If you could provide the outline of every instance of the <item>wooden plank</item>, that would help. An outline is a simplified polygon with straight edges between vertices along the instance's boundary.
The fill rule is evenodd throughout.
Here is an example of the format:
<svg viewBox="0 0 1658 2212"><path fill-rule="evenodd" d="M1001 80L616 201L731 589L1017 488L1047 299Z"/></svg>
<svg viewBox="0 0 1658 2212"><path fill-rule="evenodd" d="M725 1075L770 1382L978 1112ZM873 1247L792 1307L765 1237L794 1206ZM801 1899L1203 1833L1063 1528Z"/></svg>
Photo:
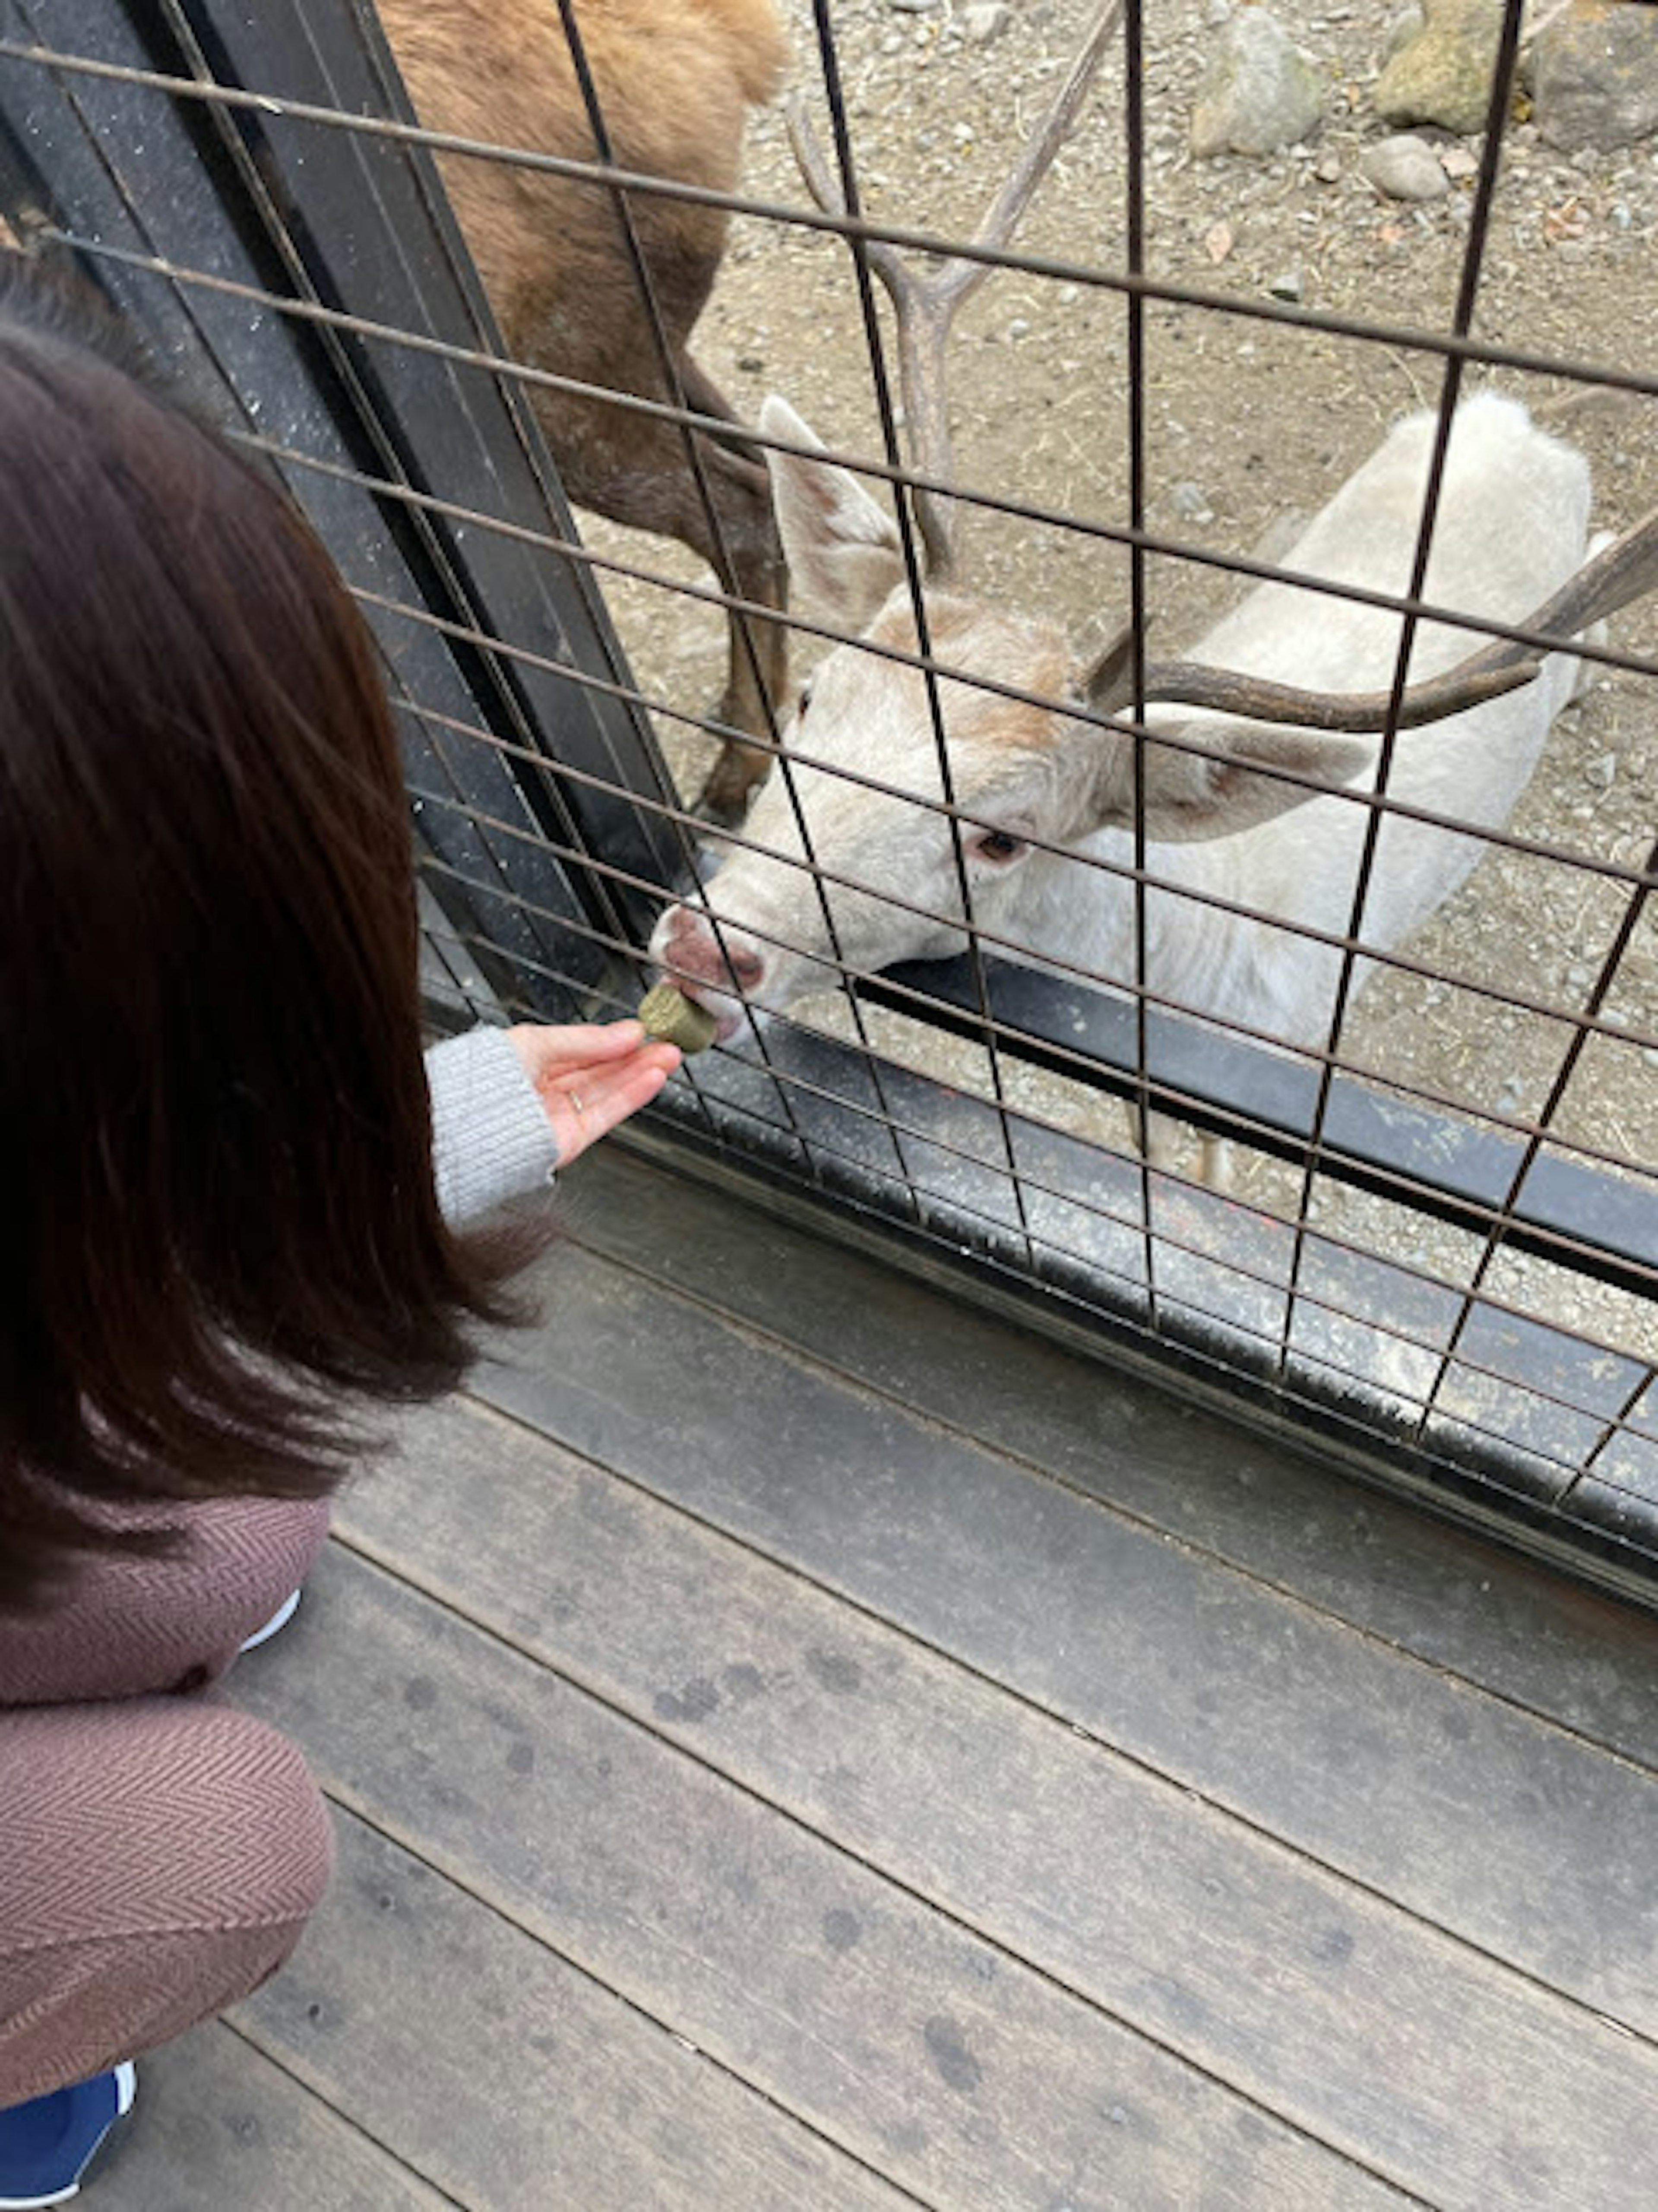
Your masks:
<svg viewBox="0 0 1658 2212"><path fill-rule="evenodd" d="M1658 1765L1658 1622L1615 1601L1215 1417L1129 1375L938 1292L846 1247L812 1236L610 1145L585 1157L562 1181L567 1223L581 1242L774 1333L789 1344L978 1440L1030 1461L1062 1480L1448 1669L1647 1764Z"/></svg>
<svg viewBox="0 0 1658 2212"><path fill-rule="evenodd" d="M1654 1776L1166 1539L902 1407L805 1364L712 1312L589 1253L567 1248L557 1254L556 1322L477 1383L489 1399L546 1433L787 1564L1316 1858L1606 2014L1658 2034L1658 1889L1650 1879L1658 1789ZM1002 1387L1023 1403L1022 1376L1005 1369Z"/></svg>
<svg viewBox="0 0 1658 2212"><path fill-rule="evenodd" d="M115 2212L431 2212L452 2202L351 2125L223 2023L215 2022L139 2059L138 2099L129 2120L88 2181L87 2199Z"/></svg>
<svg viewBox="0 0 1658 2212"><path fill-rule="evenodd" d="M932 2205L1121 2212L1121 2207L1260 2207L1260 2212L1374 2212L1398 2203L1394 2193L947 1919L891 1882L544 1668L336 1547L319 1569L286 1652L239 1683L241 1700L294 1730L334 1794L447 1874L855 2156ZM462 1526L485 1502L457 1486L450 1496Z"/></svg>
<svg viewBox="0 0 1658 2212"><path fill-rule="evenodd" d="M1658 2185L1658 2157L1637 2177L1618 2151L1658 2086L1658 2054L1304 1861L743 1549L478 1411L456 1405L422 1418L407 1456L349 1501L347 1529L452 1603L501 1630L865 1859L1313 2135L1436 2204L1641 2204Z"/></svg>
<svg viewBox="0 0 1658 2212"><path fill-rule="evenodd" d="M490 2212L544 2212L547 2206L657 2208L657 2212L766 2212L796 2204L820 2212L899 2212L914 2201L884 2184L360 1820L339 1814L337 1881L292 1963L239 2011L238 2025L334 2106L409 2159L459 2202Z"/></svg>

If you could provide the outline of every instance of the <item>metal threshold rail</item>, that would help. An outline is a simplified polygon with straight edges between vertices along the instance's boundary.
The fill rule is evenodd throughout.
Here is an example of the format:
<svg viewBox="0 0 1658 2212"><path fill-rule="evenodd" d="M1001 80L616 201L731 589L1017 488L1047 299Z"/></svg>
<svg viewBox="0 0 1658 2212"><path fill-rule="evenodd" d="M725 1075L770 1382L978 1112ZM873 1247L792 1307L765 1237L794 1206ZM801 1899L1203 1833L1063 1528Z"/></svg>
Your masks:
<svg viewBox="0 0 1658 2212"><path fill-rule="evenodd" d="M1413 1206L1484 1238L1498 1224L1505 1244L1650 1298L1658 1271L1658 1190L1540 1152L1526 1167L1527 1140L1394 1099L1351 1074L1333 1077L1318 1152L1319 1169L1335 1180ZM1319 1078L1316 1069L1221 1033L1194 1019L1147 1009L1145 1069L1139 1064L1133 1001L1098 992L987 955L981 965L999 1053L1133 1100L1148 1082L1154 1105L1199 1127L1298 1164L1304 1160L1315 1126ZM900 965L858 986L864 999L976 1042L984 1037L983 1005L972 967L963 959Z"/></svg>

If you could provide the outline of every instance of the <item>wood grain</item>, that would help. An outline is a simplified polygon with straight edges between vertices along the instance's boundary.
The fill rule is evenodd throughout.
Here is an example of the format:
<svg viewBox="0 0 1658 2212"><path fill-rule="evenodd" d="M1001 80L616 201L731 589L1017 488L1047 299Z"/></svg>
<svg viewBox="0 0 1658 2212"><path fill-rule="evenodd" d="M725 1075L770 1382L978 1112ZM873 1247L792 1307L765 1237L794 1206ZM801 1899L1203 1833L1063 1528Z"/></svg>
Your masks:
<svg viewBox="0 0 1658 2212"><path fill-rule="evenodd" d="M1653 1775L1089 1499L884 1396L860 1389L648 1279L582 1251L563 1251L555 1323L479 1378L479 1390L551 1437L629 1477L1315 1858L1600 2012L1658 2036L1658 1889L1650 1880L1658 1788ZM996 1380L1011 1401L1023 1401L1023 1376L1008 1365Z"/></svg>
<svg viewBox="0 0 1658 2212"><path fill-rule="evenodd" d="M337 1548L319 1571L288 1652L244 1685L242 1700L293 1729L339 1798L471 1892L815 2129L928 2203L955 2208L1071 2205L1075 2212L1190 2205L1308 2212L1396 2204L1394 2194L1091 2006L1078 2000L641 1727ZM475 1486L450 1473L451 1543L483 1507Z"/></svg>
<svg viewBox="0 0 1658 2212"><path fill-rule="evenodd" d="M212 2023L138 2061L139 2087L133 2112L87 2181L86 2199L114 2212L433 2212L452 2203L222 2023Z"/></svg>
<svg viewBox="0 0 1658 2212"><path fill-rule="evenodd" d="M1658 2087L1658 2052L1158 1778L774 1565L483 1412L457 1404L422 1419L403 1461L350 1501L345 1531L440 1597L500 1630L847 1849L1296 2126L1431 2202L1480 2206L1497 2176L1504 2204L1635 2203L1658 2185L1658 2153L1649 2169L1607 2147L1610 2115L1629 2124ZM465 1540L457 1540L456 1497L468 1498Z"/></svg>
<svg viewBox="0 0 1658 2212"><path fill-rule="evenodd" d="M1054 1476L1446 1668L1658 1768L1658 1621L1319 1465L1315 1455L1282 1449L1112 1367L938 1293L843 1246L809 1236L687 1178L675 1177L611 1145L584 1158L563 1181L565 1218L577 1240L774 1334L800 1351L985 1443L1030 1461Z"/></svg>
<svg viewBox="0 0 1658 2212"><path fill-rule="evenodd" d="M662 2212L758 2212L793 2203L823 2212L900 2212L910 2203L483 1904L350 1814L340 1814L337 1881L293 1962L239 2012L239 2025L336 2108L401 2152L457 2200L483 2212L544 2212L547 2207L652 2206Z"/></svg>

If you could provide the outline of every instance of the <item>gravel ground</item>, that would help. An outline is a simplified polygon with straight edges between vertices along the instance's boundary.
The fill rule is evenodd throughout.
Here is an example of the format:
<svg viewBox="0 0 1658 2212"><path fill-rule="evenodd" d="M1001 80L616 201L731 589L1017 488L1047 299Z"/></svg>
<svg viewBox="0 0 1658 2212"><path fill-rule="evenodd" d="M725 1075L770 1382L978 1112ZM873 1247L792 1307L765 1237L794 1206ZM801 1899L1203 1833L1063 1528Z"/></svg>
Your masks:
<svg viewBox="0 0 1658 2212"><path fill-rule="evenodd" d="M1581 867L1494 853L1408 950L1448 980L1380 975L1360 999L1343 1043L1352 1063L1479 1110L1540 1113L1570 1036L1564 1024L1495 1007L1466 986L1501 982L1567 1012L1583 1004L1627 897L1593 873L1596 861L1639 865L1652 842L1658 763L1651 686L1637 677L1606 675L1561 720L1512 827L1581 856ZM1148 264L1154 274L1254 300L1291 281L1306 306L1434 330L1448 326L1465 256L1473 178L1424 208L1385 201L1358 172L1363 149L1387 134L1367 100L1381 60L1378 9L1281 3L1274 10L1332 87L1327 121L1315 141L1271 160L1189 158L1186 123L1223 0L1151 0L1147 14ZM1170 307L1146 318L1151 521L1202 550L1250 553L1283 516L1315 509L1404 410L1436 397L1440 370L1433 356ZM1087 0L1022 0L991 40L975 42L951 1L836 0L834 13L855 147L870 212L957 234L971 231L1090 18ZM956 471L962 483L1110 522L1126 516L1125 313L1116 300L1075 285L1005 271L989 281L961 318L951 361ZM1564 158L1522 123L1511 136L1477 305L1476 335L1558 356L1651 370L1658 144ZM698 350L743 412L782 390L832 444L878 451L874 406L847 256L832 240L740 221ZM1114 58L1019 234L1032 252L1120 265L1123 196L1122 66ZM1081 623L1121 601L1123 566L1108 547L972 513L962 520L969 584ZM1658 1164L1658 1050L1597 1042L1583 1054L1555 1118L1560 1134L1634 1164ZM612 601L637 673L653 695L695 708L718 693L724 629L705 609L632 585ZM1588 410L1570 428L1595 465L1600 526L1619 529L1658 502L1658 448L1650 401ZM1493 1284L1536 1312L1646 1354L1658 1353L1650 1309L1517 1260ZM1327 1186L1314 1201L1322 1224L1460 1281L1474 1249L1469 1241ZM1160 561L1150 583L1164 650L1189 640L1236 587L1193 563ZM1121 1145L1123 1109L1072 1086L1012 1067L1011 1098L1064 1127ZM1643 918L1608 1001L1609 1017L1643 1034L1658 1028L1658 936ZM981 1056L898 1021L875 1019L880 1045L958 1084L983 1088ZM759 196L802 202L780 115L766 115L753 132L744 185ZM595 524L591 542L675 577L701 579L677 550ZM1275 1212L1294 1212L1297 1179L1263 1159L1249 1160L1239 1194ZM665 720L663 739L683 789L699 785L706 746ZM1658 613L1649 605L1617 621L1613 645L1658 655ZM809 15L799 9L799 79L822 114ZM1506 376L1534 407L1565 396L1569 385ZM1463 170L1480 143L1423 132ZM844 1010L823 1001L823 1026L841 1027Z"/></svg>

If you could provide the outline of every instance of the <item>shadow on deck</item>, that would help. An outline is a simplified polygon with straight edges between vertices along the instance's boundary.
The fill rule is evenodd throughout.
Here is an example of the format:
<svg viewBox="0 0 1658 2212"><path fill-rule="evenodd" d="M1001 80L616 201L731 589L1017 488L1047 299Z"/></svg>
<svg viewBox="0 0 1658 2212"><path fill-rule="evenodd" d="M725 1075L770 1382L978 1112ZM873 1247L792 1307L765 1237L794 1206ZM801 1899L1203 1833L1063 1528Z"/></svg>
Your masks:
<svg viewBox="0 0 1658 2212"><path fill-rule="evenodd" d="M1150 2212L1150 2208L1641 2207L1657 2205L1658 1626L1176 1402L611 1148L568 1178L568 1243L547 1263L545 1320L465 1397L409 1423L403 1456L357 1485L295 1626L238 1672L237 1698L296 1735L338 1808L339 1879L292 1966L243 2008L143 2066L138 2112L98 2198L132 2212L663 2208L1030 2208L1030 2212Z"/></svg>

